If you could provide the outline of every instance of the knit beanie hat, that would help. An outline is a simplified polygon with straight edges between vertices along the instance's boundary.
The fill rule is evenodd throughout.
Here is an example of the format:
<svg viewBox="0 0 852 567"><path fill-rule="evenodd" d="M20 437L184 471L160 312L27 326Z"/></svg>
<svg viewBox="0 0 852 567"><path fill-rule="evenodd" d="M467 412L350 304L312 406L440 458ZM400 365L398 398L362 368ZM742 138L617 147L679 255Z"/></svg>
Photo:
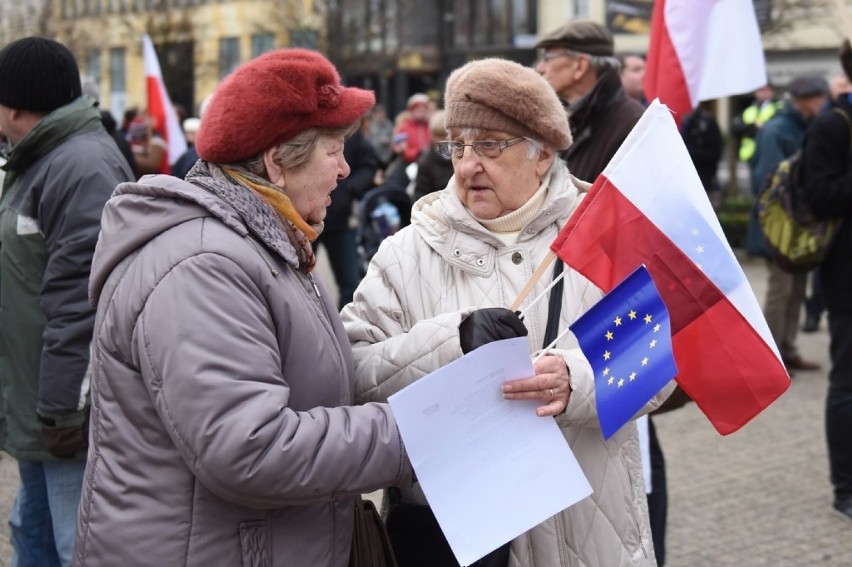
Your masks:
<svg viewBox="0 0 852 567"><path fill-rule="evenodd" d="M445 91L445 125L447 129L475 128L502 132L516 136L523 136L542 141L560 151L567 149L572 141L567 114L550 84L534 70L508 60L490 58L471 62L455 70L448 78Z"/></svg>
<svg viewBox="0 0 852 567"><path fill-rule="evenodd" d="M0 52L0 104L13 109L48 113L73 101L82 95L79 69L73 55L66 47L55 41L40 37L26 37L6 45Z"/></svg>
<svg viewBox="0 0 852 567"><path fill-rule="evenodd" d="M375 95L369 91L341 86L338 70L323 56L312 50L289 48L270 51L240 66L218 86L204 111L203 118L196 140L196 148L200 157L208 162L220 164L233 163L255 156L268 149L276 146L311 128L331 129L347 126L365 115L375 103Z"/></svg>

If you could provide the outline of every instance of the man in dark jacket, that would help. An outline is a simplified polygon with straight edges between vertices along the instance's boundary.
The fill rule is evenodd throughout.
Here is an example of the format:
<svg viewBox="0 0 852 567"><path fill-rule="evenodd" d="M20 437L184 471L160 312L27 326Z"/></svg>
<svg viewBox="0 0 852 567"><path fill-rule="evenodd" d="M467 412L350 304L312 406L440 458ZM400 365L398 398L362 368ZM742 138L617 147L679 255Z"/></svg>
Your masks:
<svg viewBox="0 0 852 567"><path fill-rule="evenodd" d="M539 61L535 68L552 86L560 98L568 107L570 125L574 142L563 154L573 175L582 180L593 182L615 153L645 110L640 103L624 93L618 71L618 61L614 56L613 36L607 28L594 22L574 21L543 37L535 46L539 51Z"/></svg>
<svg viewBox="0 0 852 567"><path fill-rule="evenodd" d="M852 171L852 94L837 98L837 110L825 112L813 122L805 142L803 167L804 195L814 213L821 218L840 218L842 222L831 249L820 269L821 286L828 314L831 366L826 407L826 429L829 454L830 476L834 491L833 507L848 520L852 520L852 392L852 297L849 292L852 287ZM852 79L852 49L846 39L841 52L841 61L847 75Z"/></svg>
<svg viewBox="0 0 852 567"><path fill-rule="evenodd" d="M758 195L766 180L781 161L791 156L801 148L808 123L817 115L827 100L827 83L819 76L799 76L791 80L783 107L758 131L756 139L756 151L750 163L753 194ZM768 259L769 272L764 312L770 331L789 372L815 370L819 369L819 365L802 357L796 344L802 307L804 302L807 279L807 273L794 274L783 271L777 263Z"/></svg>
<svg viewBox="0 0 852 567"><path fill-rule="evenodd" d="M414 201L430 193L444 189L454 173L452 161L441 155L436 149L436 144L447 138L444 122L445 112L439 109L429 118L429 126L431 138L430 148L419 158L414 190Z"/></svg>
<svg viewBox="0 0 852 567"><path fill-rule="evenodd" d="M722 193L718 183L717 176L718 167L723 153L723 140L720 129L713 113L709 107L709 101L702 101L696 109L685 116L681 126L681 132L686 147L714 210L718 210L721 205Z"/></svg>
<svg viewBox="0 0 852 567"><path fill-rule="evenodd" d="M0 127L12 144L0 204L0 386L3 400L0 409L0 447L18 460L21 483L10 518L10 537L18 566L71 565L77 514L87 450L91 343L95 313L87 298L88 278L104 204L118 183L134 179L127 162L103 127L95 99L82 95L79 71L71 51L57 42L30 36L9 44L0 51Z"/></svg>

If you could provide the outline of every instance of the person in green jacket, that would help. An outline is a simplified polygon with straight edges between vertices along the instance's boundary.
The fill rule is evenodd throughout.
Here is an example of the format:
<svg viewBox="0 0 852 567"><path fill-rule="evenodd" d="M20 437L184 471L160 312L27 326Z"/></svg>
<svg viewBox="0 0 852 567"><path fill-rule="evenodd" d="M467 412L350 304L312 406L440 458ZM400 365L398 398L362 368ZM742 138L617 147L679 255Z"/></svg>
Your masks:
<svg viewBox="0 0 852 567"><path fill-rule="evenodd" d="M756 140L757 131L767 122L783 107L783 102L775 99L774 88L769 83L755 91L754 100L740 115L734 118L731 129L734 136L739 139L738 157L740 161L749 162L755 154L756 148Z"/></svg>
<svg viewBox="0 0 852 567"><path fill-rule="evenodd" d="M18 461L20 484L10 517L10 537L14 554L12 565L40 567L71 564L77 516L88 444L90 353L95 311L88 301L88 278L104 205L118 183L134 179L128 164L102 125L96 100L81 93L80 73L73 56L65 46L45 38L29 37L7 44L0 52L0 127L11 144L0 199L0 417L0 447Z"/></svg>

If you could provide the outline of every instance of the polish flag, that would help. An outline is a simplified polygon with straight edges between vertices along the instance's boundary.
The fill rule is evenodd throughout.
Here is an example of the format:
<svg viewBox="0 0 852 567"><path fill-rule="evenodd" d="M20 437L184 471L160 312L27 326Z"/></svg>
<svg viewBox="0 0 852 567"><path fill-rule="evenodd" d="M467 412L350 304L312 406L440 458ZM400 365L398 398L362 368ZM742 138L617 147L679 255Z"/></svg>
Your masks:
<svg viewBox="0 0 852 567"><path fill-rule="evenodd" d="M676 380L723 436L738 430L782 394L791 383L754 294L723 233L668 108L655 99L550 247L560 258L607 293L643 263L647 267L670 314L673 350L678 371Z"/></svg>
<svg viewBox="0 0 852 567"><path fill-rule="evenodd" d="M750 92L767 83L763 48L752 0L655 0L646 71L643 82L644 92L647 100L659 99L672 109L678 122L701 101Z"/></svg>
<svg viewBox="0 0 852 567"><path fill-rule="evenodd" d="M170 167L187 149L187 144L176 113L165 88L159 63L153 44L149 35L145 34L143 38L143 63L147 86L147 112L155 121L154 127L167 143L167 151L160 169L162 173L169 174Z"/></svg>

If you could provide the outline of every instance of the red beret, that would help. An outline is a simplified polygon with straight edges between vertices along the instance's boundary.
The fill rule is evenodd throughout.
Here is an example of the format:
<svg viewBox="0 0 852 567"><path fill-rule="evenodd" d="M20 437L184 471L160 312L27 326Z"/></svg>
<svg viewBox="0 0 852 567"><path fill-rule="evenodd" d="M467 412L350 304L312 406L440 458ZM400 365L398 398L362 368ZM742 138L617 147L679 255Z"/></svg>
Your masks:
<svg viewBox="0 0 852 567"><path fill-rule="evenodd" d="M336 128L349 125L366 114L375 103L375 95L370 91L342 86L336 69L325 57L314 51L292 48L268 52L240 66L217 87L205 111L195 144L200 158L213 163L232 163L255 156L294 137L303 131L313 128Z"/></svg>

